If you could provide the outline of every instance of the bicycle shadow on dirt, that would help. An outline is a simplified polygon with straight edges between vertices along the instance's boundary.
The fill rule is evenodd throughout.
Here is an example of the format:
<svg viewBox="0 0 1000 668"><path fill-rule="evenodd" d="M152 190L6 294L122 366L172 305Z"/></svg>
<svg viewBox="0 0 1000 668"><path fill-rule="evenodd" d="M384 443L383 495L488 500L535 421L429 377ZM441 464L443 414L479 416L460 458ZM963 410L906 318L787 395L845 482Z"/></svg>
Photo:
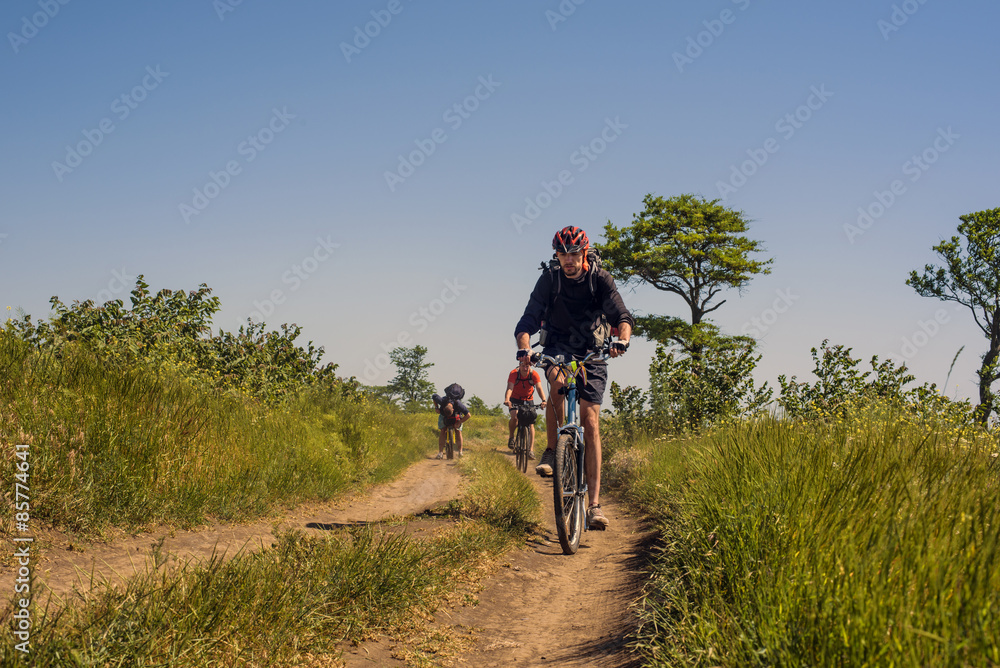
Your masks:
<svg viewBox="0 0 1000 668"><path fill-rule="evenodd" d="M592 665L604 668L640 668L646 664L643 656L635 649L638 638L639 619L633 606L636 601L640 600L650 572L653 567L653 560L661 541L660 532L647 517L639 520L638 533L639 539L632 553L621 565L623 572L627 574L618 596L622 606L632 611L606 628L602 637L557 650L548 650L538 664L547 666L582 665ZM563 556L556 537L555 549L560 551L556 556ZM581 550L587 546L581 544Z"/></svg>
<svg viewBox="0 0 1000 668"><path fill-rule="evenodd" d="M358 520L351 521L330 523L320 522L310 522L305 525L306 528L325 531L331 531L348 528L383 524L383 522Z"/></svg>

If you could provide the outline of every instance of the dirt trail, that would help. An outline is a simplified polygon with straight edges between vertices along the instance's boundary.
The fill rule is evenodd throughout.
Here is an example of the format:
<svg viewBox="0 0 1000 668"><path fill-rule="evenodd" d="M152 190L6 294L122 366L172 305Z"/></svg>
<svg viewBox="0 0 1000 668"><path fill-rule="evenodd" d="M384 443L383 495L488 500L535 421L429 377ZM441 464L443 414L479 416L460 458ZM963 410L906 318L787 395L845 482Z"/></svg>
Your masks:
<svg viewBox="0 0 1000 668"><path fill-rule="evenodd" d="M472 648L451 661L451 665L464 667L595 666L619 668L640 665L626 647L628 634L636 627L630 604L638 596L644 552L651 534L610 497L602 495L602 508L612 524L607 531L585 531L577 555L563 556L554 525L551 479L543 479L531 472L530 477L543 504L543 531L532 544L509 555L508 562L486 582L478 597L478 605L439 611L434 623L451 629L456 635L472 637ZM404 666L404 662L394 659L389 644L373 641L344 656L347 667Z"/></svg>
<svg viewBox="0 0 1000 668"><path fill-rule="evenodd" d="M639 522L608 497L601 498L603 508L611 523L610 530L585 532L577 555L563 556L556 534L551 509L551 479L542 479L533 473L529 476L543 503L543 529L528 546L511 553L500 569L484 582L476 605L438 611L433 623L439 629L464 638L469 648L460 656L441 661L454 666L600 666L619 667L635 665L625 646L625 637L635 626L628 604L636 597L645 535ZM273 544L273 527L293 528L318 533L335 527L423 513L460 496L463 482L453 461L428 459L415 464L398 480L336 503L304 505L275 520L243 525L216 525L197 531L152 532L106 544L69 547L67 540L57 536L35 565L37 582L62 601L72 601L93 582L118 582L153 566L157 558L172 564L208 559L214 551L231 556L242 550L257 549ZM360 647L344 648L346 666L404 666L392 642L375 640ZM13 591L14 569L5 566L0 572L0 591Z"/></svg>
<svg viewBox="0 0 1000 668"><path fill-rule="evenodd" d="M91 582L120 582L153 566L157 562L177 565L193 560L207 560L214 552L232 556L243 550L254 550L273 545L273 530L276 525L282 530L296 528L308 533L320 533L338 526L378 521L420 513L460 496L462 481L453 462L428 458L413 465L397 480L373 488L367 493L324 504L305 504L276 519L248 524L218 524L192 531L166 530L140 534L106 544L81 545L58 534L49 534L44 537L49 546L33 564L40 591L47 591L60 601L73 600L76 591L88 591ZM14 591L14 569L8 566L0 569L0 591Z"/></svg>

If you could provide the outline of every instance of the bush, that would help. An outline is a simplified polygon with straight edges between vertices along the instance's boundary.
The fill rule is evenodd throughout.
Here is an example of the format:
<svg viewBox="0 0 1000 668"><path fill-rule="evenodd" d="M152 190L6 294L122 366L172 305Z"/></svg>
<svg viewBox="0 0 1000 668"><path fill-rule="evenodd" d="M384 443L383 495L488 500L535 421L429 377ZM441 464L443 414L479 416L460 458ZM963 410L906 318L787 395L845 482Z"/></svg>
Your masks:
<svg viewBox="0 0 1000 668"><path fill-rule="evenodd" d="M187 293L165 289L152 296L141 274L131 294L131 308L126 308L120 299L97 306L90 300L67 307L55 296L50 301L55 313L49 320L33 323L30 316L6 322L6 331L36 348L60 357L69 345L82 345L92 350L107 364L123 368L139 363L149 368L170 370L203 387L234 393L270 403L274 403L306 387L318 386L336 390L342 381L335 376L336 364L320 365L323 347L295 345L302 328L284 323L278 331L266 331L266 324L249 322L235 333L221 332L213 337L210 325L212 317L220 308L219 300L205 284ZM356 382L353 388L343 388L348 392L357 392Z"/></svg>
<svg viewBox="0 0 1000 668"><path fill-rule="evenodd" d="M815 383L797 382L794 376L789 380L783 375L778 377L781 390L778 402L786 416L794 418L812 417L845 416L851 409L888 401L899 403L912 413L926 417L941 416L963 423L971 418L973 409L967 401L952 401L938 392L935 384L926 384L908 390L903 388L915 380L905 365L896 366L890 359L880 362L877 355L870 359L871 371L862 372L857 368L862 360L851 357L851 349L840 345L830 347L825 339L818 350L812 347L811 352L814 363L814 374L818 379Z"/></svg>

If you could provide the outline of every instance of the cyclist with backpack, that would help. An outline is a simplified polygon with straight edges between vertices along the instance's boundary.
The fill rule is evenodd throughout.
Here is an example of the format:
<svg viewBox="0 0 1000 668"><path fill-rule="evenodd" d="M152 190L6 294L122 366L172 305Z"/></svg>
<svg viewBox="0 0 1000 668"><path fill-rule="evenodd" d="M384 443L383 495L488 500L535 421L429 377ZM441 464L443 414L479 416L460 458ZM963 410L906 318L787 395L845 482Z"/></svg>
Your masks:
<svg viewBox="0 0 1000 668"><path fill-rule="evenodd" d="M469 410L461 401L464 396L464 390L458 383L453 383L444 389L443 395L433 394L432 398L435 409L439 415L438 423L439 431L439 451L435 459L443 459L448 428L454 427L456 440L457 452L459 457L463 457L463 447L462 424L472 417Z"/></svg>
<svg viewBox="0 0 1000 668"><path fill-rule="evenodd" d="M610 357L622 356L628 348L634 320L625 306L611 275L600 267L600 257L591 247L586 233L578 227L567 226L555 234L552 244L555 256L548 264L542 263L542 274L537 281L521 318L515 328L518 360L530 355L530 336L541 330L540 341L545 355L571 355L579 357L601 349L616 327L619 340L610 346ZM585 431L585 452L588 492L587 522L591 528L605 529L609 523L600 506L601 450L599 415L607 378L607 364L603 361L590 361L584 365L586 383L581 376L577 384L580 400L580 419ZM565 401L550 401L546 410L547 449L535 471L542 476L551 476L559 427L564 419ZM551 395L556 396L565 385L565 378L557 376L553 368L547 372Z"/></svg>
<svg viewBox="0 0 1000 668"><path fill-rule="evenodd" d="M526 355L519 359L519 366L509 373L503 404L510 409L509 433L508 448L513 449L516 429L518 425L518 415L522 411L521 406L533 406L533 395L536 389L543 409L546 405L545 395L538 372L530 368L530 360ZM533 407L527 415L531 420L531 424L528 429L528 459L534 460L534 418L535 412Z"/></svg>

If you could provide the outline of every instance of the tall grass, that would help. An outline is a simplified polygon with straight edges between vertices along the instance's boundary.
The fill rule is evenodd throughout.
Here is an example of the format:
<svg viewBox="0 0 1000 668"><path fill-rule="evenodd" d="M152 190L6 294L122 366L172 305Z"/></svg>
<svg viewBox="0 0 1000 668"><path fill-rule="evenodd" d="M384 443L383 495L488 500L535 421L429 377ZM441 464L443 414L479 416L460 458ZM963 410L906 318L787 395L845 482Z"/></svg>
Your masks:
<svg viewBox="0 0 1000 668"><path fill-rule="evenodd" d="M458 504L465 508L458 522L442 522L431 538L424 541L405 535L403 526L389 529L372 525L342 530L323 537L310 537L296 531L280 535L276 548L198 565L149 573L131 580L125 588L101 590L87 601L54 611L36 611L31 634L31 664L35 666L121 665L136 666L262 666L333 665L342 642L357 642L381 633L398 638L420 634L419 626L441 605L460 592L469 597L469 588L488 571L488 564L522 538L530 515L538 510L537 497L515 510L501 481L525 480L514 468L493 453L471 453L461 463L473 480L469 488L475 502ZM24 665L21 656L10 631L0 636L0 666ZM427 662L419 649L409 649L414 661ZM497 507L508 509L500 515L480 511ZM448 650L439 643L423 651Z"/></svg>
<svg viewBox="0 0 1000 668"><path fill-rule="evenodd" d="M636 475L626 477L630 495L656 516L664 536L643 609L644 622L639 643L653 665L991 666L1000 664L1000 474L995 436L956 425L915 420L886 406L856 412L846 418L807 423L766 419L729 425L699 438L643 442L631 457L619 456Z"/></svg>
<svg viewBox="0 0 1000 668"><path fill-rule="evenodd" d="M464 511L508 532L521 534L531 531L541 520L541 501L528 479L511 466L509 458L497 452L484 452L470 460L463 460L463 471L474 467L473 480L463 500ZM496 422L503 422L506 429L506 420L502 418Z"/></svg>
<svg viewBox="0 0 1000 668"><path fill-rule="evenodd" d="M353 401L334 394L303 394L279 407L269 407L238 395L206 391L188 382L182 372L166 366L108 367L83 348L65 347L58 353L37 351L5 332L0 332L0 442L30 444L32 519L85 534L97 533L111 525L134 528L162 521L192 526L212 516L233 521L266 514L282 504L329 498L348 487L389 478L433 446L417 422L381 404ZM6 488L13 489L12 447L5 447L0 482Z"/></svg>

